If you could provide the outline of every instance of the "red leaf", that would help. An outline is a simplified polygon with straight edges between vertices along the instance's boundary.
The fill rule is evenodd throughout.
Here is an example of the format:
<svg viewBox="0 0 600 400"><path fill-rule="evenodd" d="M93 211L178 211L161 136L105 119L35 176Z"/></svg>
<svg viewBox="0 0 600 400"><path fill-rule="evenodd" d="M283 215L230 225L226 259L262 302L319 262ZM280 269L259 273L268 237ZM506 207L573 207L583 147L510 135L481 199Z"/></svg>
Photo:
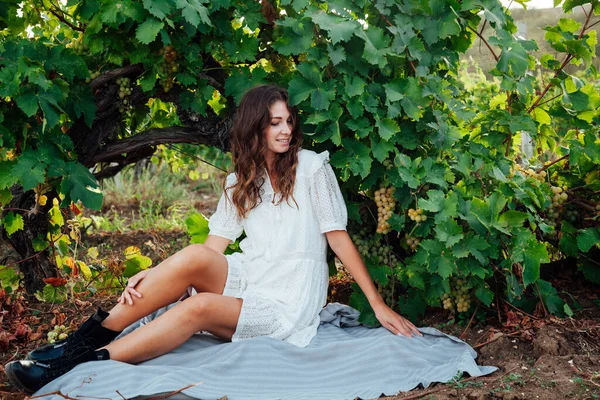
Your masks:
<svg viewBox="0 0 600 400"><path fill-rule="evenodd" d="M15 332L14 337L27 339L30 334L31 334L32 330L28 325L21 323L19 323Z"/></svg>
<svg viewBox="0 0 600 400"><path fill-rule="evenodd" d="M74 215L77 216L81 214L82 212L74 202L71 202L70 208Z"/></svg>
<svg viewBox="0 0 600 400"><path fill-rule="evenodd" d="M51 285L55 287L64 286L67 282L67 280L63 278L57 277L52 277L50 278L43 278L43 281L47 284Z"/></svg>
<svg viewBox="0 0 600 400"><path fill-rule="evenodd" d="M4 351L8 349L10 341L16 339L16 337L8 332L4 330L0 330L0 348Z"/></svg>

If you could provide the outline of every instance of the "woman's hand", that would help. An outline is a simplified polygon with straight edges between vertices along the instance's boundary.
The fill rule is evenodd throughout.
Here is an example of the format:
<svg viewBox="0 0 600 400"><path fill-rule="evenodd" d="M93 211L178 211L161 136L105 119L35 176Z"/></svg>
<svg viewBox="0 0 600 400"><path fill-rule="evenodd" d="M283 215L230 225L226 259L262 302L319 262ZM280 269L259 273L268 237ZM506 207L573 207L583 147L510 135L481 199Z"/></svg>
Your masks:
<svg viewBox="0 0 600 400"><path fill-rule="evenodd" d="M137 296L135 297L141 298L142 294L136 291L135 288L139 282L145 278L152 270L146 269L129 278L127 285L124 291L119 298L118 302L124 305L128 303L133 306L133 299L132 295Z"/></svg>
<svg viewBox="0 0 600 400"><path fill-rule="evenodd" d="M383 302L382 304L374 308L376 317L382 325L396 335L404 335L412 338L413 334L424 336L411 322L398 314Z"/></svg>

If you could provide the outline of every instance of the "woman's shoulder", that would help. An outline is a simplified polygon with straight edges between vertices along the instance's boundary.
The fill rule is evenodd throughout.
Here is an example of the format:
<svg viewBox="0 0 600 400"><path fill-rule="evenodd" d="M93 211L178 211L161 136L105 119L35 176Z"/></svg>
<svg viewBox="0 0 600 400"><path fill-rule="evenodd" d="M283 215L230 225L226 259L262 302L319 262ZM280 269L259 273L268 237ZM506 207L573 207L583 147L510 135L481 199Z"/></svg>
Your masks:
<svg viewBox="0 0 600 400"><path fill-rule="evenodd" d="M329 162L329 152L326 150L320 153L307 149L301 149L298 154L298 170L301 174L310 175L314 174L324 163Z"/></svg>

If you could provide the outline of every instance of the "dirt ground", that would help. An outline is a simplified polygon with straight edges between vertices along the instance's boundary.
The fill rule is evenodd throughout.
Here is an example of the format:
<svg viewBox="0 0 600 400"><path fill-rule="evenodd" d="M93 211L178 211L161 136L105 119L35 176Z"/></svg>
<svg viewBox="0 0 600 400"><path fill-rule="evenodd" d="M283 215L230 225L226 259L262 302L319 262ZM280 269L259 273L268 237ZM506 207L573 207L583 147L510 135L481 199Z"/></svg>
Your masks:
<svg viewBox="0 0 600 400"><path fill-rule="evenodd" d="M497 366L499 370L488 376L477 378L464 377L448 384L436 383L425 389L418 389L384 399L413 399L420 398L429 400L456 399L600 399L600 308L595 303L600 297L600 288L585 281L571 268L564 268L549 279L559 292L567 290L581 306L574 318L563 319L527 314L504 303L500 309L501 322L494 313L484 322L472 321L468 327L448 323L450 316L441 310L429 312L416 326L433 326L446 333L462 338L478 352L477 364ZM75 328L100 305L108 310L116 299L107 296L84 299L60 305L21 300L7 304L7 297L0 294L0 302L4 311L0 317L4 334L0 334L0 347L3 351L0 358L0 399L12 400L26 398L6 382L3 365L12 360L23 358L28 351L45 343L48 330L57 323ZM187 244L188 240L184 232L135 231L126 233L94 234L86 238L87 246L98 246L102 253L121 253L129 245L136 245L156 263ZM350 281L348 277L331 277L328 301L347 303L350 292Z"/></svg>

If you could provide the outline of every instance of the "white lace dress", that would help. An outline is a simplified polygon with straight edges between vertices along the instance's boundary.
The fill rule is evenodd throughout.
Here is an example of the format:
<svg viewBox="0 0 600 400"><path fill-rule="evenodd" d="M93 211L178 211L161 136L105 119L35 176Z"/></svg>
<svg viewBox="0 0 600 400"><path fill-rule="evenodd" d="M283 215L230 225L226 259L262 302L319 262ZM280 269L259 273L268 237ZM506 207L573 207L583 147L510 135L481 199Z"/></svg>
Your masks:
<svg viewBox="0 0 600 400"><path fill-rule="evenodd" d="M240 243L241 253L226 255L229 267L227 280L223 295L242 298L243 304L237 327L231 341L235 341L261 336L270 336L301 347L308 345L316 333L320 322L319 313L326 303L328 280L328 267L326 261L327 240L323 233L334 230L346 230L347 220L347 210L336 177L330 164L328 151L318 153L303 148L299 154L294 193L299 209L291 198L289 206L285 200L276 206L272 203L274 192L265 168L265 182L261 191L262 203L248 213L247 218L240 220L232 203L221 196L216 212L209 219L210 234L220 236L235 241L244 230L247 236ZM235 172L227 176L227 187L236 181Z"/></svg>

